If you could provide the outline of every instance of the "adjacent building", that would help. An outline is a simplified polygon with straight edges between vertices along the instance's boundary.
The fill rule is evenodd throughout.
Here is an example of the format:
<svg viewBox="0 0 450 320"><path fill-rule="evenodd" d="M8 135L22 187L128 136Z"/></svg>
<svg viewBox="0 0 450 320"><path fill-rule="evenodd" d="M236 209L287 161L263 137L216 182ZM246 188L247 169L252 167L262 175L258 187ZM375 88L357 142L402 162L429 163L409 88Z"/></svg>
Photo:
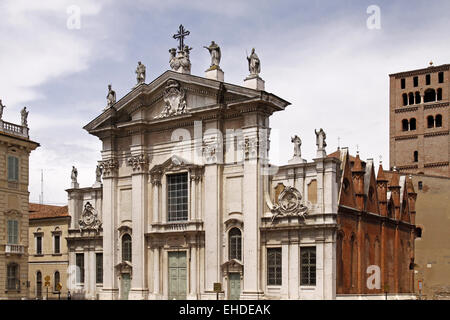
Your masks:
<svg viewBox="0 0 450 320"><path fill-rule="evenodd" d="M22 115L22 124L18 125L2 120L0 112L0 299L19 299L26 298L29 292L28 273L28 247L29 243L28 236L29 220L28 216L29 204L29 194L28 190L29 178L29 156L31 151L37 148L39 144L30 140L26 117L27 113L24 108ZM0 101L0 107L2 112L4 107Z"/></svg>
<svg viewBox="0 0 450 320"><path fill-rule="evenodd" d="M49 299L66 298L68 293L67 278L69 262L67 244L68 231L70 223L70 219L67 206L59 206L30 203L29 226L29 249L28 247L29 265L28 277L30 284L29 299ZM57 287L61 284L61 289ZM45 278L49 279L48 283Z"/></svg>
<svg viewBox="0 0 450 320"><path fill-rule="evenodd" d="M449 132L450 72L450 64L436 66L431 63L428 68L414 70L390 74L390 167L396 169L405 174L411 174L414 187L418 194L416 207L418 212L416 220L417 225L423 233L416 243L416 254L415 267L416 281L414 287L417 295L424 299L450 299L450 243L449 239L450 221L449 197L450 183L450 170L449 163L450 145Z"/></svg>

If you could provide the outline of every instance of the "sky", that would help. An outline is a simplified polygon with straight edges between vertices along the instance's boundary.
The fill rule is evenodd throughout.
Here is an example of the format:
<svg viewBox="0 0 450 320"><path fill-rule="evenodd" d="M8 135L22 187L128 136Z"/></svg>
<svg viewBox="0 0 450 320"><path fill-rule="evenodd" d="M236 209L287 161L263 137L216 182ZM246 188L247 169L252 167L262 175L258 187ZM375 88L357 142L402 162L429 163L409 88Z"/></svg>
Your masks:
<svg viewBox="0 0 450 320"><path fill-rule="evenodd" d="M261 61L261 76L265 81L265 90L291 102L285 111L276 113L271 117L271 162L277 165L286 164L293 154L292 135L299 135L302 140L302 157L312 161L316 151L314 129L323 128L327 135L327 153L334 152L339 146L349 148L352 155L358 150L362 159L373 158L377 164L380 156L386 169L389 162L389 74L426 67L431 60L436 65L450 63L450 42L448 38L450 1L353 1L347 0L319 1L236 1L218 2L194 0L186 1L136 0L132 2L115 0L0 0L0 98L6 106L3 116L4 121L20 123L20 111L25 105L29 111L30 138L42 145L30 155L30 202L38 202L41 189L41 170L44 177L44 204L66 204L72 164L78 168L78 180L81 187L91 186L95 180L95 166L101 158L101 141L81 128L101 113L106 104L107 85L111 83L119 99L131 90L136 81L134 70L139 60L147 66L147 84L170 68L168 49L178 45L172 37L181 23L191 32L184 42L194 48L190 55L193 75L203 76L210 63L209 52L202 47L213 40L220 45L222 53L221 67L225 74L225 82L240 85L248 74L246 55L254 47ZM374 6L379 9L379 16L370 9Z"/></svg>

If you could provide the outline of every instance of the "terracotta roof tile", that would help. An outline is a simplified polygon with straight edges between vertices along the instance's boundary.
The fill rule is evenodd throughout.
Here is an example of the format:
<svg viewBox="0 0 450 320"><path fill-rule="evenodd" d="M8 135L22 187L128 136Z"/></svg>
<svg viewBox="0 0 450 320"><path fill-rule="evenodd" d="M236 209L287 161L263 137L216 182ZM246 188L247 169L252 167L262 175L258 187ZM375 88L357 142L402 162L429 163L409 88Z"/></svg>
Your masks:
<svg viewBox="0 0 450 320"><path fill-rule="evenodd" d="M53 218L60 217L68 217L69 215L68 210L68 206L43 205L34 203L29 203L29 210L30 212L29 219Z"/></svg>

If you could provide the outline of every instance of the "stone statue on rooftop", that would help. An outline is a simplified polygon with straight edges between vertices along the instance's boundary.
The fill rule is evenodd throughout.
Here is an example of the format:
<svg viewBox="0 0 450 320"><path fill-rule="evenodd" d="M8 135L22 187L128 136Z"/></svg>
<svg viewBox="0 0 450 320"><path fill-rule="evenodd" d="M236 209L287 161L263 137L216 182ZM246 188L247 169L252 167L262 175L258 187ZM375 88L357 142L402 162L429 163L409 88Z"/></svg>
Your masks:
<svg viewBox="0 0 450 320"><path fill-rule="evenodd" d="M2 118L3 112L5 107L7 106L3 105L1 98L0 100L0 121Z"/></svg>
<svg viewBox="0 0 450 320"><path fill-rule="evenodd" d="M74 166L72 166L71 179L73 184L74 182L76 185L77 181L77 178L78 172L76 167Z"/></svg>
<svg viewBox="0 0 450 320"><path fill-rule="evenodd" d="M135 72L137 75L137 85L139 85L143 83L145 83L146 73L146 69L145 65L142 64L140 60L139 62Z"/></svg>
<svg viewBox="0 0 450 320"><path fill-rule="evenodd" d="M211 41L211 43L209 46L209 47L204 46L209 52L211 56L211 64L210 69L212 69L216 68L220 69L219 65L220 63L221 55L221 51L219 46L213 41Z"/></svg>
<svg viewBox="0 0 450 320"><path fill-rule="evenodd" d="M21 111L21 124L23 127L27 127L28 125L27 126L27 121L28 113L29 113L26 109L26 107L24 107Z"/></svg>
<svg viewBox="0 0 450 320"><path fill-rule="evenodd" d="M318 150L325 150L323 149L327 146L326 141L326 135L322 128L321 127L319 131L315 130L316 138L316 144L318 148Z"/></svg>
<svg viewBox="0 0 450 320"><path fill-rule="evenodd" d="M255 50L253 47L250 56L247 57L250 74L250 76L258 76L261 71L261 69L260 60L255 52Z"/></svg>
<svg viewBox="0 0 450 320"><path fill-rule="evenodd" d="M96 170L96 182L101 183L102 170L100 166L101 165L97 165Z"/></svg>
<svg viewBox="0 0 450 320"><path fill-rule="evenodd" d="M116 103L116 94L114 90L112 90L112 86L110 83L108 86L107 103L107 107L111 107L112 105Z"/></svg>
<svg viewBox="0 0 450 320"><path fill-rule="evenodd" d="M300 138L296 135L295 136L291 138L291 142L294 143L294 158L299 157L301 157L301 146L302 142Z"/></svg>

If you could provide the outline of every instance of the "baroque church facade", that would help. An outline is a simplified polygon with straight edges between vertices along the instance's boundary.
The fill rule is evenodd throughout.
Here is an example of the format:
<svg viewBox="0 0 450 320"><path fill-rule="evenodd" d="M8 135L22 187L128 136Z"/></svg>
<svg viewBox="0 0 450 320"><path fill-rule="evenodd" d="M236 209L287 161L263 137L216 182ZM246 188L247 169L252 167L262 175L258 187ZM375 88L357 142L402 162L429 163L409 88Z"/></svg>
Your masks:
<svg viewBox="0 0 450 320"><path fill-rule="evenodd" d="M92 299L216 299L217 284L221 284L219 299L337 299L339 294L357 297L369 293L364 289L367 278L366 267L379 259L380 264L388 260L384 238L401 236L410 241L405 260L414 255L414 221L409 218L413 210L409 204L402 207L406 216L404 229L391 231L402 217L380 213L378 205L392 202L387 183L383 182L384 189L380 190L373 174L373 166L357 161L354 175L348 152L341 150L338 156L326 156L326 133L321 129L316 132L317 155L311 163L301 158L301 139L293 137L294 155L287 165L278 167L271 165L268 157L270 146L270 118L273 113L284 111L290 102L264 90L264 81L259 77L260 61L254 50L248 58L250 74L241 86L224 82L224 74L220 67L220 48L213 42L209 48L212 63L204 78L190 74L189 48L181 43L178 49L170 49L170 69L149 83L145 84L145 68L138 66L137 86L117 102L113 90L109 86L108 105L101 114L83 128L102 141L101 160L97 169L97 181L92 187L80 188L73 173L71 188L67 190L69 211L72 218L68 239L71 293ZM371 234L379 232L377 249L368 248L368 259L363 261L361 230L365 228L361 222L366 215L370 215ZM352 263L347 267L347 239L353 236ZM408 273L408 268L403 264L390 267L395 274ZM393 285L388 293L412 293L411 286L402 291ZM374 295L383 294L380 283L375 283ZM357 278L343 276L348 268ZM391 211L401 207L396 198ZM392 220L392 226L383 227L387 218ZM392 246L393 253L398 254L402 248ZM345 224L345 241L340 229ZM381 272L386 275L388 270L381 266ZM398 182L392 194L401 188ZM400 181L406 185L406 177Z"/></svg>

